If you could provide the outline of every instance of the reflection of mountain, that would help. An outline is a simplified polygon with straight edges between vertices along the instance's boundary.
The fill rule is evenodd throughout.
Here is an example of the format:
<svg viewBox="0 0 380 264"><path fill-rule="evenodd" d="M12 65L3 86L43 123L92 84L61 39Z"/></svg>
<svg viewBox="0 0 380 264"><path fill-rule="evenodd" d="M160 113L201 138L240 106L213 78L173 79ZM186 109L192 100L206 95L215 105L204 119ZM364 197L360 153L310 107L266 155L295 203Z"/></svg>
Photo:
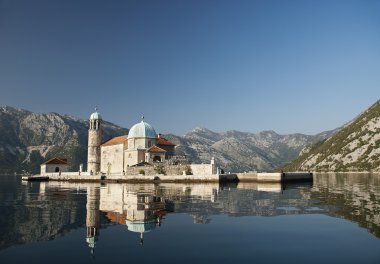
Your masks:
<svg viewBox="0 0 380 264"><path fill-rule="evenodd" d="M0 200L1 207L0 226L0 249L6 248L15 244L20 244L33 241L48 240L54 239L65 234L71 230L79 227L84 222L85 216L85 200L79 200L73 191L51 190L46 193L38 193L39 189L37 184L29 185L23 185L19 184L13 187L18 189L13 195L12 191L16 191L16 189L8 189L6 193L2 190ZM9 185L3 184L1 185L9 188ZM12 197L7 196L12 194Z"/></svg>
<svg viewBox="0 0 380 264"><path fill-rule="evenodd" d="M297 185L283 189L285 187L280 184L269 184L246 183L238 184L236 188L226 187L221 187L218 191L217 199L212 202L209 200L197 200L190 202L183 202L179 201L175 202L175 212L190 213L194 218L194 223L210 223L210 215L225 214L232 216L270 216L294 214L309 214L321 211L311 211L310 209L312 206L308 198L304 193L310 191L310 185Z"/></svg>
<svg viewBox="0 0 380 264"><path fill-rule="evenodd" d="M63 236L75 229L82 228L86 222L86 192L87 188L98 186L97 184L88 184L84 185L76 184L70 184L70 186L60 185L53 185L46 182L21 183L20 177L10 176L2 176L0 187L0 250L15 245L38 241L43 241L52 240ZM99 215L101 226L105 226L107 222L103 215Z"/></svg>
<svg viewBox="0 0 380 264"><path fill-rule="evenodd" d="M212 215L223 214L236 217L243 216L268 216L306 214L323 214L340 217L356 222L380 238L380 177L368 175L317 175L312 186L308 185L293 185L242 183L235 185L203 184L176 184L172 183L154 184L116 184L108 183L104 185L94 184L55 182L22 184L12 178L1 178L0 191L0 249L23 243L35 241L50 240L66 234L73 229L87 227L86 237L84 237L91 249L96 248L96 239L102 239L100 230L111 223L124 225L126 232L136 232L142 234L157 229L167 214L184 213L191 215L195 223L204 224L212 223Z"/></svg>
<svg viewBox="0 0 380 264"><path fill-rule="evenodd" d="M43 195L38 195L38 186L34 185L29 185L23 186L19 184L13 188L17 188L18 193L12 194L13 189L8 189L6 193L2 190L0 200L1 204L0 241L0 249L8 247L13 244L19 244L27 242L42 240L50 240L62 235L69 231L70 229L78 227L80 222L84 219L85 215L83 211L83 203L74 200L70 193L59 190L53 191ZM13 195L13 197L7 197L7 193ZM1 184L5 187L7 185Z"/></svg>
<svg viewBox="0 0 380 264"><path fill-rule="evenodd" d="M321 204L327 204L331 207L335 207L337 211L333 213L329 210L328 214L335 216L339 216L357 223L368 230L377 237L380 237L380 179L379 175L363 174L322 174L317 177L316 176L315 185L310 194L310 198L317 201Z"/></svg>

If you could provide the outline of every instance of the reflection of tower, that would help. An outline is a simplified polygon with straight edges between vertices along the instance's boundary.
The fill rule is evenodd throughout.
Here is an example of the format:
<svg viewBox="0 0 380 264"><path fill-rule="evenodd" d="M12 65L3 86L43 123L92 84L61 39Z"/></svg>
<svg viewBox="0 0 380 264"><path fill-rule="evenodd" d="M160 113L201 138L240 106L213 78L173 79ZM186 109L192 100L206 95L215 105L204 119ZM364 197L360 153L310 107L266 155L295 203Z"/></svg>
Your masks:
<svg viewBox="0 0 380 264"><path fill-rule="evenodd" d="M87 171L89 172L96 173L100 171L100 147L102 138L101 121L102 119L100 114L96 111L95 112L91 114L89 123L88 144L88 160Z"/></svg>
<svg viewBox="0 0 380 264"><path fill-rule="evenodd" d="M98 238L99 233L100 221L99 209L100 199L100 188L98 187L88 187L87 190L87 202L86 207L87 211L86 220L86 226L87 230L86 241L91 249L91 254L95 253L94 252L95 245Z"/></svg>

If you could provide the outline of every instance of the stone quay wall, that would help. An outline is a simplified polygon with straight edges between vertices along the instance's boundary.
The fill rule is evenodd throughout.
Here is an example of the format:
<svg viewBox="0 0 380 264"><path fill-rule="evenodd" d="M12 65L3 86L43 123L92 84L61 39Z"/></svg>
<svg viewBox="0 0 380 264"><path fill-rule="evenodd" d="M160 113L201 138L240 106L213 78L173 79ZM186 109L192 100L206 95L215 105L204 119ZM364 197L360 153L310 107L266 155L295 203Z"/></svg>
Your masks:
<svg viewBox="0 0 380 264"><path fill-rule="evenodd" d="M213 168L212 164L192 164L188 165L184 164L175 165L171 165L163 163L157 163L159 164L134 167L128 167L124 175L136 175L143 174L140 172L144 171L143 175L156 175L160 174L171 175L184 175L187 173L191 173L191 175L210 175L215 174Z"/></svg>
<svg viewBox="0 0 380 264"><path fill-rule="evenodd" d="M156 175L160 174L173 175L183 175L183 172L189 169L189 165L170 165L164 164L158 163L160 164L143 166L132 167L128 167L125 173L125 175L137 175L141 174L146 175ZM140 172L144 171L144 173Z"/></svg>

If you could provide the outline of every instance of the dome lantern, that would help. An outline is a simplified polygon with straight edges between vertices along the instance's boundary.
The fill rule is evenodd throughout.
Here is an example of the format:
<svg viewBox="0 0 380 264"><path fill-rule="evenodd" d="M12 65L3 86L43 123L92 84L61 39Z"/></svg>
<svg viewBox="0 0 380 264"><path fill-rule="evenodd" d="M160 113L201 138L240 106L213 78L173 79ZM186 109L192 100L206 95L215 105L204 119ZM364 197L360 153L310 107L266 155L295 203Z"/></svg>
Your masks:
<svg viewBox="0 0 380 264"><path fill-rule="evenodd" d="M95 108L95 112L91 114L90 119L91 120L101 120L102 118L100 114L100 112L99 114L97 110L99 109L96 107Z"/></svg>

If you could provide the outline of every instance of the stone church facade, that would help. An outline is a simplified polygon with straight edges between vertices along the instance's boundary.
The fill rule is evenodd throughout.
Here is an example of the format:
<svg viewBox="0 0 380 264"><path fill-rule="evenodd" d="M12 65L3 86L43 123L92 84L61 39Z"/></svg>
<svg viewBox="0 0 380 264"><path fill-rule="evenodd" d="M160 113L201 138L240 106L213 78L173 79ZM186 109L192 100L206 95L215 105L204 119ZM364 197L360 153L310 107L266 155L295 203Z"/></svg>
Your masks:
<svg viewBox="0 0 380 264"><path fill-rule="evenodd" d="M118 174L125 173L129 167L148 165L163 162L175 155L175 144L162 137L160 134L157 134L154 128L142 118L141 122L133 125L128 134L110 139L102 144L100 144L101 138L101 127L102 119L100 114L96 112L90 116L90 123L88 145L88 171L93 173Z"/></svg>

